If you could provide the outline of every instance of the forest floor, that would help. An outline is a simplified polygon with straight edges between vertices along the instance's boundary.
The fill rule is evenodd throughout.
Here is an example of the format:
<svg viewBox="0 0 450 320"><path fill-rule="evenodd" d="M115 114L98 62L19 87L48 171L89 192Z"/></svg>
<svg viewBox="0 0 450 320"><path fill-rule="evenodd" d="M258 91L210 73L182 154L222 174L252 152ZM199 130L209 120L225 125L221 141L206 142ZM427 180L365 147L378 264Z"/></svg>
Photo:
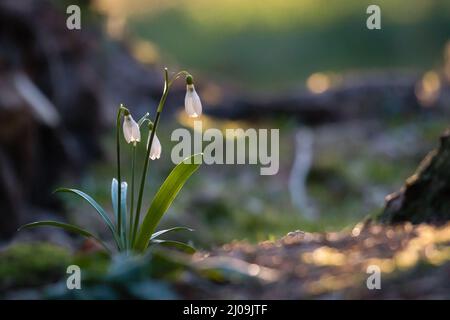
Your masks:
<svg viewBox="0 0 450 320"><path fill-rule="evenodd" d="M360 223L351 229L339 232L310 233L299 231L291 232L280 239L253 244L245 242L232 242L208 251L199 251L191 257L177 252L157 251L142 257L117 256L112 259L98 251L86 250L86 243L75 252L47 243L16 244L0 251L0 298L8 299L177 299L360 299L450 299L450 223L440 226L406 224L391 226L367 223ZM72 264L79 265L83 272L83 290L66 290L66 267ZM380 289L368 289L377 285L377 268L379 272Z"/></svg>
<svg viewBox="0 0 450 320"><path fill-rule="evenodd" d="M199 250L193 257L170 252L155 252L139 259L129 261L111 258L89 249L87 242L52 228L18 234L14 241L0 245L0 299L44 299L48 298L81 299L170 299L178 298L221 299L387 299L450 298L450 224L440 226L403 224L394 226L365 223L356 223L372 212L379 213L385 195L399 187L436 142L436 138L447 123L418 121L413 124L383 127L357 124L315 129L316 148L315 159L308 185L313 199L319 204L320 216L314 223L306 221L291 205L286 186L292 154L281 165L280 174L272 179L264 179L248 168L202 168L203 173L193 177L193 188L186 188L174 204L174 209L160 228L186 224L197 232L178 234L176 240L191 241ZM112 172L104 163L93 179L82 180L80 189L89 190L100 203L108 203L109 195L103 185ZM68 202L69 211L80 225L100 230L87 208ZM78 264L83 271L83 290L71 291L66 289L67 265ZM381 289L367 289L368 278L375 279L371 266L379 267ZM287 149L291 144L292 132L286 127L282 146ZM155 172L165 172L167 163L155 163ZM150 187L154 191L160 179L154 178ZM404 132L411 138L406 144ZM280 150L288 155L290 150ZM292 231L299 228L306 231Z"/></svg>
<svg viewBox="0 0 450 320"><path fill-rule="evenodd" d="M350 299L354 298L361 299L450 299L450 223L439 227L424 224L415 226L407 223L402 225L392 226L369 224L358 224L351 230L335 233L305 233L300 231L292 232L279 240L252 245L240 242L227 244L210 253L200 253L193 257L199 265L221 266L241 275L235 278L229 276L225 282L213 286L199 287L193 291L185 287L182 291L189 298L274 299ZM367 282L374 284L373 270L367 268L372 265L379 267L381 289L368 289Z"/></svg>

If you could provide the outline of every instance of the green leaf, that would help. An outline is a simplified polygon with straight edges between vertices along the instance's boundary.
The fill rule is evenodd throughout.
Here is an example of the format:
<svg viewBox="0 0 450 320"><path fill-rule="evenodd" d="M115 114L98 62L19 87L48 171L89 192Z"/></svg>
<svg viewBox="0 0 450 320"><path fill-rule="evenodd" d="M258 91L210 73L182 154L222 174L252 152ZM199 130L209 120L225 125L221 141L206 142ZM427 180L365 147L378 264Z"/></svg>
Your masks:
<svg viewBox="0 0 450 320"><path fill-rule="evenodd" d="M70 224L54 221L38 221L40 222L35 222L26 224L20 227L18 230L19 231L23 229L28 229L37 227L42 226L51 226L61 228L67 231L81 235L85 237L92 238L96 240L98 242L109 252L111 251L110 250L104 242L99 239L99 238L88 231L77 226Z"/></svg>
<svg viewBox="0 0 450 320"><path fill-rule="evenodd" d="M126 182L122 182L121 185L121 209L122 217L121 238L124 245L126 248L127 243L126 242L126 238L127 210L127 188L128 186Z"/></svg>
<svg viewBox="0 0 450 320"><path fill-rule="evenodd" d="M73 193L79 196L85 200L96 210L107 225L107 226L113 235L115 240L118 247L120 247L120 241L116 231L114 225L108 215L102 207L91 197L85 193L79 190L75 189L64 188L60 188L55 191L56 192L64 192Z"/></svg>
<svg viewBox="0 0 450 320"><path fill-rule="evenodd" d="M126 201L127 195L127 188L128 186L126 182L121 182L121 212L123 216L121 220L122 224L120 237L122 246L126 248L126 234L127 212L127 205ZM114 214L116 222L118 222L118 183L117 179L113 178L111 186L111 195Z"/></svg>
<svg viewBox="0 0 450 320"><path fill-rule="evenodd" d="M193 229L185 227L173 227L173 228L162 230L156 232L152 234L150 240L153 240L160 236L170 232L179 231L183 231L181 230L188 231L194 231Z"/></svg>
<svg viewBox="0 0 450 320"><path fill-rule="evenodd" d="M118 220L118 183L117 179L113 178L112 180L111 187L111 195L113 210L116 223Z"/></svg>
<svg viewBox="0 0 450 320"><path fill-rule="evenodd" d="M196 249L189 245L182 242L170 240L151 240L150 244L157 244L165 246L173 247L183 251L187 253L192 254L196 252Z"/></svg>
<svg viewBox="0 0 450 320"><path fill-rule="evenodd" d="M147 247L151 237L160 220L171 204L189 177L199 168L203 154L200 153L187 158L173 169L156 194L147 212L139 229L137 237L133 247L138 251L143 252Z"/></svg>

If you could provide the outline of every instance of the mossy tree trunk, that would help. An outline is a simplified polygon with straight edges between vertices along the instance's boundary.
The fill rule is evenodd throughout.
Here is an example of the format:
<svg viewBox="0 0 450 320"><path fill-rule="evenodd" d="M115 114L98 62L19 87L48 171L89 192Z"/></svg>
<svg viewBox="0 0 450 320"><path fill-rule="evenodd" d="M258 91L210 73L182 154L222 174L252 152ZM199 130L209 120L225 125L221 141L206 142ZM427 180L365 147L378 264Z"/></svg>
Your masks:
<svg viewBox="0 0 450 320"><path fill-rule="evenodd" d="M401 190L387 197L387 203L383 213L379 217L380 222L393 223L408 221L415 223L443 223L450 220L450 128L441 137L439 148L429 153L422 162L417 170L411 177L407 179Z"/></svg>

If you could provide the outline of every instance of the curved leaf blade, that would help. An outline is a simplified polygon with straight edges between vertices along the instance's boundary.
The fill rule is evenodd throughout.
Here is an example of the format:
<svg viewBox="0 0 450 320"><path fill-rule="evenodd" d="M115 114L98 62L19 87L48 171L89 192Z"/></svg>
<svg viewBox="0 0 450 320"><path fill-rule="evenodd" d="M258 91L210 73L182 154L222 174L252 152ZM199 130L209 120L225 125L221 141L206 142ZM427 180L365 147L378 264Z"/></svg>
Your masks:
<svg viewBox="0 0 450 320"><path fill-rule="evenodd" d="M126 236L127 208L126 204L127 190L128 185L124 180L121 184L121 212L123 216L121 220L121 231L120 238L122 246L125 247L127 246L126 241ZM112 203L116 225L118 222L118 183L117 179L113 178L111 185L111 195Z"/></svg>
<svg viewBox="0 0 450 320"><path fill-rule="evenodd" d="M141 252L146 249L153 233L160 220L171 204L189 177L199 168L203 154L200 153L187 158L176 166L165 180L156 194L147 212L139 229L134 245L134 249Z"/></svg>
<svg viewBox="0 0 450 320"><path fill-rule="evenodd" d="M117 179L113 178L112 180L111 187L111 196L112 204L115 220L117 223L118 219L118 183Z"/></svg>
<svg viewBox="0 0 450 320"><path fill-rule="evenodd" d="M126 239L127 221L127 190L128 186L126 182L122 182L121 185L121 210L122 218L121 235L120 235L124 246L127 247Z"/></svg>
<svg viewBox="0 0 450 320"><path fill-rule="evenodd" d="M34 222L26 224L20 227L18 230L19 231L23 229L29 229L41 226L48 226L61 228L67 231L81 235L85 237L92 238L102 245L108 252L111 252L107 245L101 240L99 238L88 231L77 226L70 224L54 221L37 221L39 222Z"/></svg>
<svg viewBox="0 0 450 320"><path fill-rule="evenodd" d="M160 236L170 232L181 231L194 231L193 229L186 227L174 227L169 229L161 230L156 232L151 235L150 240L153 240Z"/></svg>
<svg viewBox="0 0 450 320"><path fill-rule="evenodd" d="M113 235L116 242L117 246L120 246L120 241L116 231L114 225L105 210L91 197L85 193L81 191L76 189L64 188L60 188L54 191L57 192L62 192L73 193L79 196L88 202L97 212L105 222L107 226Z"/></svg>
<svg viewBox="0 0 450 320"><path fill-rule="evenodd" d="M169 240L152 240L151 243L153 244L157 244L170 247L173 247L180 250L190 254L192 254L196 252L196 249L189 245L185 243L177 241Z"/></svg>

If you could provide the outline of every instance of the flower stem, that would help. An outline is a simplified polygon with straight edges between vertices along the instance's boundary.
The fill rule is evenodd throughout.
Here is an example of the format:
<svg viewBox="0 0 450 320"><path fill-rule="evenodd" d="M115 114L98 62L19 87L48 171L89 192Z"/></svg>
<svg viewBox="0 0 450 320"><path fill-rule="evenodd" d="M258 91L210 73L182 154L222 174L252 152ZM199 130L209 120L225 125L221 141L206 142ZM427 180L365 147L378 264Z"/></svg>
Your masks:
<svg viewBox="0 0 450 320"><path fill-rule="evenodd" d="M170 87L174 81L175 81L180 77L184 75L185 77L190 76L190 73L184 70L183 70L179 72L174 75L169 82L168 85Z"/></svg>
<svg viewBox="0 0 450 320"><path fill-rule="evenodd" d="M141 177L140 186L137 203L135 216L134 217L134 222L132 244L134 245L135 238L138 230L138 225L140 218L140 214L146 178L150 156L151 147L153 142L162 110L168 95L170 85L169 87L168 71L166 67L164 71L165 80L163 93L158 106L152 130L150 134L149 145L148 143L146 154L144 161L144 165Z"/></svg>
<svg viewBox="0 0 450 320"><path fill-rule="evenodd" d="M135 175L135 169L136 149L136 144L132 144L132 163L131 184L131 202L130 206L129 227L128 235L129 241L129 245L131 248L133 230L133 226L134 206L134 195Z"/></svg>
<svg viewBox="0 0 450 320"><path fill-rule="evenodd" d="M116 127L116 142L117 164L117 169L118 191L118 196L117 194L118 202L118 206L117 229L119 240L119 251L124 248L125 240L122 235L122 211L121 213L122 201L121 191L122 187L121 171L120 150L120 133L121 117L123 112L129 110L121 103L117 112Z"/></svg>
<svg viewBox="0 0 450 320"><path fill-rule="evenodd" d="M116 141L117 163L117 169L118 191L118 209L117 207L118 212L117 231L120 239L121 237L122 213L121 212L121 175L120 154L120 126L121 116L123 108L123 105L121 104L117 113L116 126Z"/></svg>

